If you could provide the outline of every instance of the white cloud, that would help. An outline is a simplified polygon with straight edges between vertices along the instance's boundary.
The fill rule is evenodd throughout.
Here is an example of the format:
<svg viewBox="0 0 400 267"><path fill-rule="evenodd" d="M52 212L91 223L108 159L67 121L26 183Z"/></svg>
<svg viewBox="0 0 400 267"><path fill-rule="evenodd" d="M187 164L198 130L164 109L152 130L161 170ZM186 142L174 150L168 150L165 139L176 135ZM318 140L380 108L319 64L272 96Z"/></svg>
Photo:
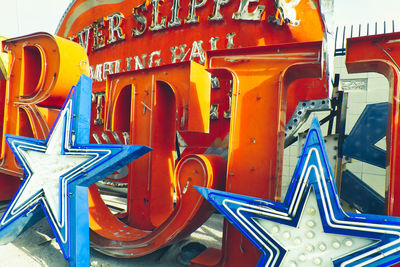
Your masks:
<svg viewBox="0 0 400 267"><path fill-rule="evenodd" d="M398 0L335 0L335 20L337 25L348 25L355 24L355 25L368 23L372 24L376 22L381 23L384 21L391 22L393 20L398 23L400 23L400 14L399 10L400 6L400 1Z"/></svg>
<svg viewBox="0 0 400 267"><path fill-rule="evenodd" d="M0 35L11 37L19 36L35 32L42 31L48 32L54 34L57 27L66 9L72 0L0 0ZM335 20L337 25L357 25L360 23L364 24L368 22L373 23L375 22L382 23L385 19L390 25L393 18L397 23L395 24L400 24L400 0L334 0L335 4Z"/></svg>
<svg viewBox="0 0 400 267"><path fill-rule="evenodd" d="M0 35L10 37L14 37L32 33L34 32L43 31L54 34L60 20L71 0L0 0Z"/></svg>

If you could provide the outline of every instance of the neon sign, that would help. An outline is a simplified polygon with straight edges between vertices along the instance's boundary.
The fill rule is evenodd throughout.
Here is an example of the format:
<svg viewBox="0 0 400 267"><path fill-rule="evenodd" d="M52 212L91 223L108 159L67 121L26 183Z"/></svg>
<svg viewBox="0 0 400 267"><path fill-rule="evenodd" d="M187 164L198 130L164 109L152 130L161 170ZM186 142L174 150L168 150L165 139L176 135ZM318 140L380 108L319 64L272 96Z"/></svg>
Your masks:
<svg viewBox="0 0 400 267"><path fill-rule="evenodd" d="M135 159L148 152L149 148L141 146L105 145L89 145L89 126L90 112L91 82L89 78L82 76L77 86L67 100L50 134L46 140L42 140L10 135L6 135L6 139L14 154L26 174L25 178L20 188L8 207L0 221L0 234L2 243L12 240L34 222L43 216L43 210L65 257L69 262L71 266L90 266L88 204L88 194L87 187Z"/></svg>
<svg viewBox="0 0 400 267"><path fill-rule="evenodd" d="M325 98L328 92L323 80L319 79L321 67L323 27L316 1L286 1L278 3L271 1L154 1L146 4L120 0L107 4L77 0L70 7L59 26L58 35L73 39L85 48L90 59L90 76L94 81L93 114L93 138L98 142L138 141L153 148L152 152L130 165L128 176L115 181L127 182L127 213L123 215L125 224L110 214L96 187L90 187L90 216L92 241L100 251L114 255L138 256L147 254L182 237L204 221L210 213L204 200L191 187L201 183L215 189L224 185L229 190L247 191L250 186L236 177L251 171L258 186L252 188L252 194L273 199L280 185L280 165L285 115L284 111L293 112L299 100ZM222 257L226 264L246 262L250 265L255 250L248 244L230 242L226 245L229 256ZM258 161L267 160L271 162L268 168L257 163L248 168L238 163L237 158ZM271 118L271 128L254 127L253 123L266 115ZM228 226L223 235L243 240L238 232ZM251 80L252 69L264 69ZM233 152L240 142L247 142L242 149ZM264 181L264 173L273 173L273 178ZM247 99L253 90L256 104ZM274 148L268 152L261 147L266 144ZM248 253L245 258L239 251L244 247ZM229 173L223 172L228 158ZM195 77L209 76L209 71L214 77L201 79ZM206 65L203 70L199 64L185 62L192 61ZM249 120L245 118L250 114L255 116ZM114 231L120 232L116 241ZM305 42L296 49L298 42ZM197 180L189 173L196 173ZM250 129L256 129L253 136Z"/></svg>
<svg viewBox="0 0 400 267"><path fill-rule="evenodd" d="M315 118L309 130L305 144L285 199L283 203L256 198L203 188L197 188L205 198L209 201L263 253L257 266L330 266L333 262L333 266L354 266L362 265L387 266L400 261L399 247L400 243L400 218L386 216L351 213L345 213L341 207L318 122Z"/></svg>
<svg viewBox="0 0 400 267"><path fill-rule="evenodd" d="M100 88L104 90L106 77L111 74L192 60L202 64L206 61L205 52L211 50L258 46L273 44L309 41L318 41L322 39L322 30L317 3L313 1L281 1L276 4L272 1L259 0L206 1L186 0L163 1L159 0L135 2L120 0L105 4L100 2L90 2L82 0L77 0L72 4L60 23L58 30L58 35L73 40L81 45L90 57L90 76L95 82L94 89ZM307 35L302 34L307 30Z"/></svg>

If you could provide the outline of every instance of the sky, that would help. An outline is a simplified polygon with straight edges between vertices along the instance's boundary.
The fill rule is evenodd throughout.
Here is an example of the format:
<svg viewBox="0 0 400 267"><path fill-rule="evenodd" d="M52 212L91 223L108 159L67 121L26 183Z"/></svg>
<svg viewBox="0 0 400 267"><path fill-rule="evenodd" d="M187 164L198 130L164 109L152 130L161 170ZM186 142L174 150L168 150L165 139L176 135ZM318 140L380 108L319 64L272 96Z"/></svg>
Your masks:
<svg viewBox="0 0 400 267"><path fill-rule="evenodd" d="M63 14L72 0L0 0L0 35L8 37L14 37L40 31L44 31L54 34ZM335 0L335 20L338 25L363 24L368 22L373 23L376 21L381 24L385 19L389 24L394 18L399 28L396 30L400 31L400 0Z"/></svg>
<svg viewBox="0 0 400 267"><path fill-rule="evenodd" d="M347 24L348 25L353 24L366 23L368 22L373 23L376 21L379 23L385 20L390 21L394 18L400 25L400 14L399 10L400 6L400 0L335 0L335 17L338 24L341 25Z"/></svg>
<svg viewBox="0 0 400 267"><path fill-rule="evenodd" d="M61 18L71 1L72 0L0 0L0 35L7 37L16 37L39 31L43 31L54 34Z"/></svg>

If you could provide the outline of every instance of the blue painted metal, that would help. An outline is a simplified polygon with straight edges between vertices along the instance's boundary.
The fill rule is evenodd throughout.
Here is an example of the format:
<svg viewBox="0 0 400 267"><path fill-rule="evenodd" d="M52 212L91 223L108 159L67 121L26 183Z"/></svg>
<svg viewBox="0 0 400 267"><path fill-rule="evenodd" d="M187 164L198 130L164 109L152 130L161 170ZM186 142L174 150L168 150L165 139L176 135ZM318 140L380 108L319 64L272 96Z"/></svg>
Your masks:
<svg viewBox="0 0 400 267"><path fill-rule="evenodd" d="M47 139L43 140L7 135L6 139L26 175L24 181L5 212L0 222L0 242L5 243L11 241L45 214L65 257L69 262L71 266L90 266L89 228L88 205L88 187L151 150L147 147L132 145L97 145L89 144L89 138L91 86L92 82L90 78L82 76L76 87L72 89L69 97L65 103ZM51 172L48 177L37 174L41 171L38 166L45 166L49 160L54 160L54 164L64 169ZM50 193L58 188L58 194L52 199ZM47 188L53 183L57 188ZM43 167L45 173L47 168Z"/></svg>
<svg viewBox="0 0 400 267"><path fill-rule="evenodd" d="M386 102L384 103L368 104L363 111L350 133L346 138L343 144L342 148L343 155L383 168L386 168L386 151L374 145L385 136L386 136L389 104Z"/></svg>
<svg viewBox="0 0 400 267"><path fill-rule="evenodd" d="M384 197L377 193L376 191L350 171L347 170L342 173L341 191L341 198L345 201L351 206L357 209L363 213L368 213L384 215L385 213L385 201Z"/></svg>
<svg viewBox="0 0 400 267"><path fill-rule="evenodd" d="M309 131L304 147L286 196L283 203L272 201L220 191L197 187L198 191L209 201L243 234L262 252L262 256L257 266L279 266L287 252L279 242L273 238L266 228L260 225L260 220L271 221L282 226L297 227L305 209L305 203L312 192L316 199L324 234L336 234L335 237L340 236L374 240L370 245L358 249L350 248L342 255L333 260L334 266L352 266L367 263L371 266L388 266L400 261L400 218L394 217L367 214L345 213L342 209L333 179L332 172L325 149L318 122L315 118ZM327 254L325 260L329 260L331 255Z"/></svg>

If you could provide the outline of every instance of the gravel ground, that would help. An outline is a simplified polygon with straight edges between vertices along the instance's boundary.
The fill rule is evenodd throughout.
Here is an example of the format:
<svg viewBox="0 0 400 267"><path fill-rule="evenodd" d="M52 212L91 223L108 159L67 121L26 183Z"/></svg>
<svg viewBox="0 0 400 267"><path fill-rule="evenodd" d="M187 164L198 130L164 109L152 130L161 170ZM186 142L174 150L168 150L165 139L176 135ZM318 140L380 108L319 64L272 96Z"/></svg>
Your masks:
<svg viewBox="0 0 400 267"><path fill-rule="evenodd" d="M36 267L69 267L68 263L64 258L46 218L42 220L22 234L15 240L9 244L0 246L0 267L13 267L17 266ZM91 250L91 267L111 267L134 266L158 267L171 266L188 266L187 261L184 260L188 254L181 254L182 248L191 243L198 249L205 246L218 248L221 244L223 216L215 213L210 219L187 239L173 245L140 258L129 259L113 258L102 254L92 249Z"/></svg>

